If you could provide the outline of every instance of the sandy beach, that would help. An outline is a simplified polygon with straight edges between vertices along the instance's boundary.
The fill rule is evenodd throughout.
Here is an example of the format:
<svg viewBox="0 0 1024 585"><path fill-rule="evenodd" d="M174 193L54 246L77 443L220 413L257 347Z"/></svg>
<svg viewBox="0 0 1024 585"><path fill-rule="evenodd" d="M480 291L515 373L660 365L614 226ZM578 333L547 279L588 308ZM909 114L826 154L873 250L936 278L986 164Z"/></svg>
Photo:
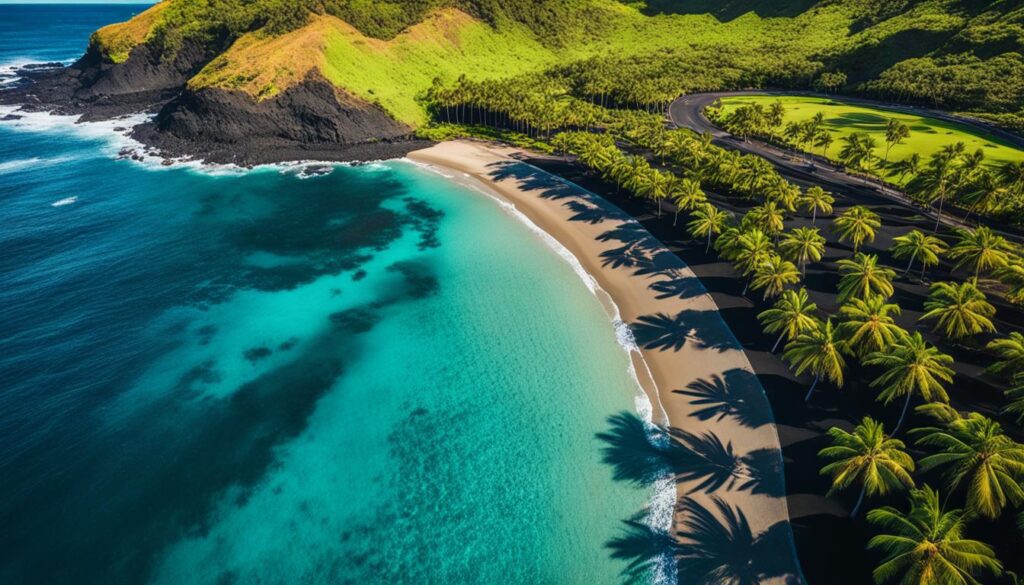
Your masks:
<svg viewBox="0 0 1024 585"><path fill-rule="evenodd" d="M786 501L781 450L771 408L743 350L718 313L718 307L690 269L626 213L605 200L573 184L517 160L515 149L467 141L453 141L410 153L410 160L444 169L459 178L475 181L512 205L571 252L610 297L636 339L640 353L633 358L642 385L655 406L654 421L663 424L672 438L672 453L677 495L674 530L683 544L697 545L686 550L705 557L681 560L680 573L687 576L687 563L700 567L722 563L743 574L757 575L762 583L804 582L794 548ZM742 523L733 521L741 515L750 524L747 538Z"/></svg>

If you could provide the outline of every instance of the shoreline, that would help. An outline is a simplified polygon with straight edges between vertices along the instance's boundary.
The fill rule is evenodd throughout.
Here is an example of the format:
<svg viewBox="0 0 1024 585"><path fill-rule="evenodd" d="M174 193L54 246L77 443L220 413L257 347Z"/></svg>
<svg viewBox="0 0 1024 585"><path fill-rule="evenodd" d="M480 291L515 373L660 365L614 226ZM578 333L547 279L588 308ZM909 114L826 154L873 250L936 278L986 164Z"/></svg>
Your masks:
<svg viewBox="0 0 1024 585"><path fill-rule="evenodd" d="M676 505L670 529L680 543L708 545L686 534L694 514L707 513L719 521L726 521L720 503L745 516L753 535L775 534L773 550L760 551L752 563L771 564L777 574L767 571L763 583L782 582L787 578L805 581L796 554L785 494L781 449L770 405L738 341L718 314L718 308L692 271L626 213L583 188L515 159L518 149L456 140L409 153L407 160L453 173L453 180L471 181L505 201L541 231L567 249L619 313L620 322L632 329L636 350L629 353L633 370L652 407L657 403L666 416L665 427L674 447L692 448L715 441L736 457L726 471L706 453L690 468L675 470ZM742 416L704 417L705 404L682 393L709 386L722 388L726 394L741 393L747 412ZM646 383L639 373L647 371L650 375Z"/></svg>

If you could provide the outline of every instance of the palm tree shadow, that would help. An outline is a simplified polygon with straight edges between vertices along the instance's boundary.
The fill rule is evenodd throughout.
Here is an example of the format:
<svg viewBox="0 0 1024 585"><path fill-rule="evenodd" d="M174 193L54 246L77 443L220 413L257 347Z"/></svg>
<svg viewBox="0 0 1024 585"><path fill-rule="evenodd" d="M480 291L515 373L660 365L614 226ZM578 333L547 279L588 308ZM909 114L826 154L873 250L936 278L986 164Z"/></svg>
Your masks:
<svg viewBox="0 0 1024 585"><path fill-rule="evenodd" d="M611 551L610 556L614 559L626 561L628 566L621 572L624 583L630 584L634 583L641 584L649 583L650 576L659 561L673 558L677 555L678 543L671 534L654 529L645 522L646 513L642 512L631 518L623 521L623 526L619 535L610 539L604 546Z"/></svg>
<svg viewBox="0 0 1024 585"><path fill-rule="evenodd" d="M762 494L780 498L785 497L784 472L783 462L780 450L773 448L765 448L750 452L742 458L742 463L745 470L745 479L736 488L740 490L749 490L754 494Z"/></svg>
<svg viewBox="0 0 1024 585"><path fill-rule="evenodd" d="M509 179L516 180L521 188L525 190L535 190L540 191L540 197L555 200L581 196L580 189L542 170L520 161L498 161L487 165L492 169L489 174L491 179L498 181Z"/></svg>
<svg viewBox="0 0 1024 585"><path fill-rule="evenodd" d="M720 421L729 417L750 428L756 428L773 422L768 409L761 384L753 373L746 369L734 368L725 372L724 376L716 374L709 379L700 379L692 383L684 390L673 390L676 393L692 397L689 404L700 407L691 415L703 421L712 420Z"/></svg>
<svg viewBox="0 0 1024 585"><path fill-rule="evenodd" d="M700 296L706 292L705 288L698 278L693 276L682 276L667 280L663 280L650 284L648 288L659 293L656 298L659 299L678 298L683 300Z"/></svg>
<svg viewBox="0 0 1024 585"><path fill-rule="evenodd" d="M743 458L736 454L731 443L724 443L713 433L694 434L676 428L666 429L646 422L633 413L623 412L608 417L610 429L597 434L596 438L605 444L602 450L602 460L613 468L613 476L616 481L623 481L639 487L651 485L658 479L670 477L677 481L694 482L692 489L711 493L723 487L730 487L746 477L740 473L744 470Z"/></svg>
<svg viewBox="0 0 1024 585"><path fill-rule="evenodd" d="M677 548L678 570L689 582L699 585L760 585L768 579L784 578L787 583L800 583L795 570L790 542L791 528L784 522L779 522L760 534L755 534L742 510L732 506L714 495L711 499L714 510L706 508L692 498L684 498L681 508L685 515L678 532L681 541Z"/></svg>
<svg viewBox="0 0 1024 585"><path fill-rule="evenodd" d="M651 350L678 351L688 342L693 342L699 349L714 349L720 351L738 348L737 342L715 311L701 311L686 309L673 316L665 313L642 316L634 323L629 326L637 342L642 348Z"/></svg>
<svg viewBox="0 0 1024 585"><path fill-rule="evenodd" d="M670 473L672 468L671 457L666 441L659 440L662 430L647 423L636 415L628 412L622 412L608 417L610 429L597 434L596 438L605 444L602 450L602 460L613 468L613 476L616 481L623 481L636 486L648 486Z"/></svg>
<svg viewBox="0 0 1024 585"><path fill-rule="evenodd" d="M710 432L694 434L673 427L667 432L672 439L672 468L677 481L698 482L692 489L712 493L723 487L731 488L737 483L742 466L742 458L735 453L731 442L723 443L718 436Z"/></svg>
<svg viewBox="0 0 1024 585"><path fill-rule="evenodd" d="M594 225L601 223L613 217L607 210L597 205L591 205L578 201L570 201L564 204L571 211L575 214L570 217L570 221L574 221L585 222Z"/></svg>
<svg viewBox="0 0 1024 585"><path fill-rule="evenodd" d="M602 266L615 268L626 267L641 267L649 265L651 261L649 257L643 249L633 244L628 244L618 248L607 250L601 253L602 262Z"/></svg>

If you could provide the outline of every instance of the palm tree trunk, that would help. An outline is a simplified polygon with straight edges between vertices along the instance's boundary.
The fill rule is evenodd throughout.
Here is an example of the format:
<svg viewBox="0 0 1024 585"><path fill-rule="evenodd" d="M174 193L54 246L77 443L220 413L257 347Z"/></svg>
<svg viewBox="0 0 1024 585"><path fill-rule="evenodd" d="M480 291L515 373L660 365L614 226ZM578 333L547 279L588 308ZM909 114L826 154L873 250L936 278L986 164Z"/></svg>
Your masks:
<svg viewBox="0 0 1024 585"><path fill-rule="evenodd" d="M917 255L916 251L911 257L907 267L902 275L906 276L909 272L915 259L916 259L916 253Z"/></svg>
<svg viewBox="0 0 1024 585"><path fill-rule="evenodd" d="M709 228L708 238L707 239L707 244L705 252L705 254L709 253L710 248L712 241L712 232Z"/></svg>
<svg viewBox="0 0 1024 585"><path fill-rule="evenodd" d="M908 410L909 405L912 397L912 393L908 393L902 412L897 424L892 433L892 437L897 434L903 423Z"/></svg>
<svg viewBox="0 0 1024 585"><path fill-rule="evenodd" d="M944 203L944 196L940 198L940 204L939 206L935 225L933 229L933 233L936 233L939 226L940 220L941 222L942 211Z"/></svg>
<svg viewBox="0 0 1024 585"><path fill-rule="evenodd" d="M813 226L816 222L816 210L817 212L816 206L812 208L812 224Z"/></svg>
<svg viewBox="0 0 1024 585"><path fill-rule="evenodd" d="M856 517L863 502L866 492L867 485L863 486L859 497L853 509L850 514L850 518Z"/></svg>
<svg viewBox="0 0 1024 585"><path fill-rule="evenodd" d="M783 331L778 338L771 351L771 353L775 353L775 352L783 339L785 335L785 331Z"/></svg>
<svg viewBox="0 0 1024 585"><path fill-rule="evenodd" d="M676 227L678 219L679 212L680 210L678 206L676 206L676 208L673 223L673 227Z"/></svg>
<svg viewBox="0 0 1024 585"><path fill-rule="evenodd" d="M820 379L820 374L815 377L814 381L805 397L805 402L809 402L810 399L814 391L816 386Z"/></svg>

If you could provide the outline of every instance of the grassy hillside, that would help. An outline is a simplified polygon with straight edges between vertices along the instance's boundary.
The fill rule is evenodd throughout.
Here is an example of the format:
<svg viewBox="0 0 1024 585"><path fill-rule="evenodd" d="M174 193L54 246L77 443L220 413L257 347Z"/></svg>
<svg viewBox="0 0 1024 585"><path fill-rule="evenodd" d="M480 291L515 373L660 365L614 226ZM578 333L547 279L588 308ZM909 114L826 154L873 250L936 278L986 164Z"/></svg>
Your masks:
<svg viewBox="0 0 1024 585"><path fill-rule="evenodd" d="M436 81L451 86L462 74L474 81L508 78L544 72L562 77L570 92L592 84L588 71L603 70L600 91L577 93L579 98L594 99L594 93L617 95L616 102L639 102L637 91L668 96L685 91L776 85L808 88L823 71L841 71L847 75L846 91L863 92L890 99L904 99L984 113L1013 126L1024 106L1024 61L1020 53L1024 13L1018 2L953 0L803 0L782 5L764 0L620 2L616 0L413 0L385 2L362 0L165 0L128 23L99 30L93 40L113 63L125 61L133 47L145 41L170 57L186 42L202 44L221 54L189 83L194 89L212 87L244 91L257 99L268 99L315 71L352 95L381 105L397 119L415 126L427 121L427 112L419 99Z"/></svg>

